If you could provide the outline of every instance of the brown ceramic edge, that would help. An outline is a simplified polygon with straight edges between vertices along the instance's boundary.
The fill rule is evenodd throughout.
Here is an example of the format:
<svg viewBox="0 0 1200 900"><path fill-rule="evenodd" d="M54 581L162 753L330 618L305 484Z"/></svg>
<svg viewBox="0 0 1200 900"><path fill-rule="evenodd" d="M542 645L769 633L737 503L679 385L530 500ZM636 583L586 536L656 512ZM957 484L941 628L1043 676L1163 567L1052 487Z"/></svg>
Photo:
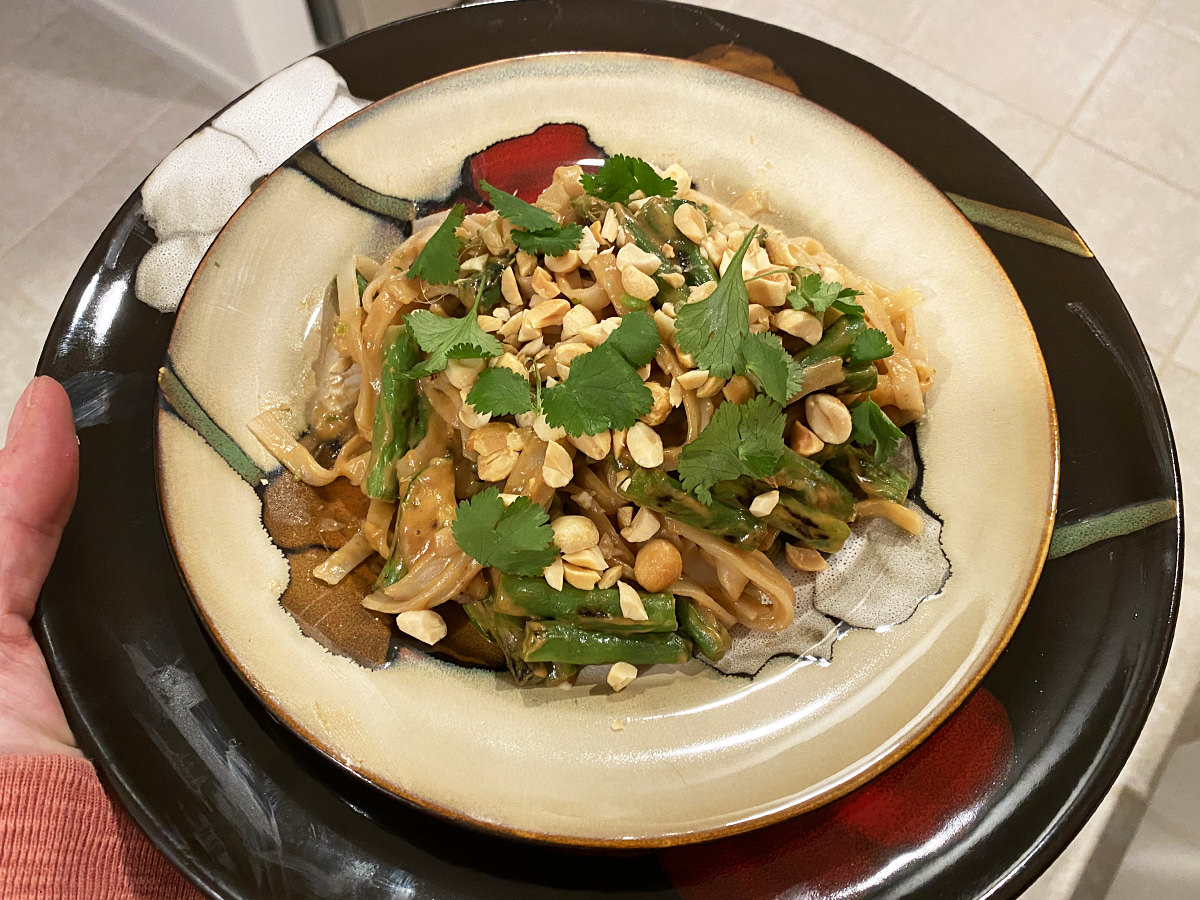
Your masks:
<svg viewBox="0 0 1200 900"><path fill-rule="evenodd" d="M933 713L928 722L905 742L882 756L867 768L835 784L815 796L770 812L711 828L650 837L598 838L554 834L517 828L482 819L405 791L347 764L275 704L269 693L235 658L200 602L178 553L175 535L165 510L159 418L170 413L160 408L153 427L155 480L161 518L191 604L224 657L271 715L326 759L359 780L391 796L448 821L478 831L550 846L603 850L636 850L669 848L734 836L774 824L827 805L870 781L904 758L941 726L976 688L1010 641L1031 600L1047 556L1057 509L1060 466L1060 444L1056 408L1049 376L1034 328L1016 291L998 259L976 229L948 197L901 156L865 130L811 100L775 85L691 59L630 52L572 50L526 55L487 62L431 77L373 102L330 127L304 145L317 142L329 132L401 94L459 74L506 65L517 60L574 55L592 55L654 60L719 71L732 78L749 79L799 101L819 107L899 160L909 173L934 189L945 204L970 228L979 244L1008 285L1035 348L1046 396L1051 446L1051 481L1042 536L1019 604L991 653L967 678L962 687ZM179 309L191 294L195 277L206 265L218 239L254 196L289 164L291 156L252 190L220 230L202 257L180 301ZM169 359L175 338L174 328L166 351Z"/></svg>

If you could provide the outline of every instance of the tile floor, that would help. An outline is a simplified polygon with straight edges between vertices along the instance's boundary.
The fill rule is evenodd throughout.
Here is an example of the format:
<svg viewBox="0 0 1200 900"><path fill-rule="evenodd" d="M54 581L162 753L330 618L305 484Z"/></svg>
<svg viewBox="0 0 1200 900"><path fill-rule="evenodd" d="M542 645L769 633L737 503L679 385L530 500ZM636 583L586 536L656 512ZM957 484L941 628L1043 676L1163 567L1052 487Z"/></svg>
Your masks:
<svg viewBox="0 0 1200 900"><path fill-rule="evenodd" d="M786 0L699 0L703 5L724 8L811 34L866 58L928 92L973 124L1019 162L1057 202L1102 260L1142 333L1163 386L1181 453L1185 495L1200 496L1200 211L1200 3L1194 0ZM69 0L0 0L0 258L0 419L6 420L34 365L58 304L91 243L120 203L162 156L228 99L111 26L97 6ZM1194 813L1200 780L1200 564L1187 567L1179 640L1147 728L1113 793L1070 849L1029 892L1030 898L1189 899L1200 893L1200 834ZM1192 547L1200 533L1200 515L1187 524Z"/></svg>

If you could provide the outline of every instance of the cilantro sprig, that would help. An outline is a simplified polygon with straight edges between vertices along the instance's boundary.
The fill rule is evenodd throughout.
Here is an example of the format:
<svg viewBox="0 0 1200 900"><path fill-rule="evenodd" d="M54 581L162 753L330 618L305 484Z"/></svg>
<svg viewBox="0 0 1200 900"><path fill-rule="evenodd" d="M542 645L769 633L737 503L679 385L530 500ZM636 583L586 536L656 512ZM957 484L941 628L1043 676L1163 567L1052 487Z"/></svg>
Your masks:
<svg viewBox="0 0 1200 900"><path fill-rule="evenodd" d="M618 154L607 158L595 174L584 173L580 179L586 193L608 202L628 203L632 194L641 191L645 197L653 196L672 197L678 188L675 180L658 175L651 165L642 159Z"/></svg>
<svg viewBox="0 0 1200 900"><path fill-rule="evenodd" d="M749 323L749 297L741 264L757 232L756 226L746 235L714 291L704 300L686 303L678 309L676 321L676 345L695 358L698 369L706 369L713 375L726 378L735 373L753 376L764 392L773 400L782 405L800 388L802 369L784 349L778 336L768 333L751 334Z"/></svg>
<svg viewBox="0 0 1200 900"><path fill-rule="evenodd" d="M523 231L512 231L512 239L518 248L532 254L541 253L550 256L559 256L579 246L582 236L582 227L578 224L560 225L551 213L491 185L484 180L480 180L479 185L488 195L491 204L498 214Z"/></svg>
<svg viewBox="0 0 1200 900"><path fill-rule="evenodd" d="M852 427L850 440L865 447L874 445L874 463L881 464L886 462L895 452L903 435L901 431L874 401L867 399L854 404L850 408Z"/></svg>
<svg viewBox="0 0 1200 900"><path fill-rule="evenodd" d="M460 318L443 318L428 310L420 310L407 314L403 318L407 328L419 345L429 356L410 371L409 378L419 378L444 370L449 359L478 358L490 358L502 355L503 347L496 337L483 331L477 320L480 299L485 287L481 280L474 302L466 315Z"/></svg>
<svg viewBox="0 0 1200 900"><path fill-rule="evenodd" d="M887 358L894 354L894 349L883 332L877 329L868 329L857 337L848 352L848 361L852 366Z"/></svg>
<svg viewBox="0 0 1200 900"><path fill-rule="evenodd" d="M785 351L778 335L767 332L746 335L741 347L744 363L745 373L753 376L767 396L782 406L801 388L803 380L803 367L789 354Z"/></svg>
<svg viewBox="0 0 1200 900"><path fill-rule="evenodd" d="M742 361L741 344L749 333L749 297L742 271L742 263L748 249L758 230L756 226L748 232L713 292L703 300L685 303L676 312L676 345L695 359L698 368L708 370L711 375L723 378L729 378Z"/></svg>
<svg viewBox="0 0 1200 900"><path fill-rule="evenodd" d="M495 567L508 574L536 577L558 556L547 512L523 495L506 507L496 487L490 487L458 505L456 518L452 526L453 537L460 549L483 565Z"/></svg>
<svg viewBox="0 0 1200 900"><path fill-rule="evenodd" d="M530 411L534 408L528 380L512 370L502 366L485 369L480 373L478 379L467 396L467 401L477 413L489 413L495 416L516 415Z"/></svg>
<svg viewBox="0 0 1200 900"><path fill-rule="evenodd" d="M802 270L796 270L797 284L787 296L789 303L796 309L802 311L808 310L820 317L830 306L848 315L863 315L862 307L854 301L854 297L858 296L863 292L850 288L843 287L839 282L825 282L818 273L801 274Z"/></svg>
<svg viewBox="0 0 1200 900"><path fill-rule="evenodd" d="M460 268L459 253L461 249L461 243L455 232L463 223L465 216L465 204L456 204L419 253L413 263L406 272L407 277L413 279L421 279L434 284L449 284L457 278Z"/></svg>
<svg viewBox="0 0 1200 900"><path fill-rule="evenodd" d="M684 487L708 506L712 503L711 488L718 482L735 479L744 475L758 479L769 477L777 470L786 449L783 439L785 416L781 406L765 396L758 396L743 404L723 403L717 409L707 427L692 441L684 445L679 458L678 470Z"/></svg>
<svg viewBox="0 0 1200 900"><path fill-rule="evenodd" d="M615 331L595 349L574 359L568 377L561 383L542 392L541 406L550 427L561 427L571 435L593 435L610 428L627 429L653 406L653 395L634 369L651 361L659 344L657 329L651 317L645 311L626 314Z"/></svg>

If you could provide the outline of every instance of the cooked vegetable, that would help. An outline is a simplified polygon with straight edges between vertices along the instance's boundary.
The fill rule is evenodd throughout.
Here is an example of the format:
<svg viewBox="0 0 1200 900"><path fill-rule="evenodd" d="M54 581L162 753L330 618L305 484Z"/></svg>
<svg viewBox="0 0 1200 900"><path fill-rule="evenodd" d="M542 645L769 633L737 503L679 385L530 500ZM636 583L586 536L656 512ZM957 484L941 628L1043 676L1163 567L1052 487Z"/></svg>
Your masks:
<svg viewBox="0 0 1200 900"><path fill-rule="evenodd" d="M647 664L677 664L687 661L692 655L692 642L676 631L670 633L622 634L586 629L568 623L530 621L526 625L522 654L527 663L546 662L563 662L585 665L626 662L636 665Z"/></svg>
<svg viewBox="0 0 1200 900"><path fill-rule="evenodd" d="M374 499L395 500L397 495L397 478L394 463L410 447L410 429L415 409L416 386L408 375L419 359L416 344L403 326L393 326L384 334L387 347L384 353L380 392L376 408L368 471L363 483L363 493Z"/></svg>
<svg viewBox="0 0 1200 900"><path fill-rule="evenodd" d="M680 628L694 643L698 651L713 662L719 661L732 646L732 638L728 631L716 618L711 611L691 600L683 599L678 602Z"/></svg>
<svg viewBox="0 0 1200 900"><path fill-rule="evenodd" d="M647 616L645 620L629 619L623 613L618 589L581 590L566 584L559 591L551 587L542 579L502 576L497 583L494 606L498 612L516 616L560 620L583 628L632 633L675 631L678 627L675 612L675 599L670 593L643 593L641 599Z"/></svg>

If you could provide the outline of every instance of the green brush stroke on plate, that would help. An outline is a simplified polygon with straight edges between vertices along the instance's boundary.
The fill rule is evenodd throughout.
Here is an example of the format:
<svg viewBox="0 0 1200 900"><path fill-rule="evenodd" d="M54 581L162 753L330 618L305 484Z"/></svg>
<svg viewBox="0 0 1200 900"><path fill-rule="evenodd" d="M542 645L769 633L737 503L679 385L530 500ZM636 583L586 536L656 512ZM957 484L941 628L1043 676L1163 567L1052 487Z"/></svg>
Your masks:
<svg viewBox="0 0 1200 900"><path fill-rule="evenodd" d="M158 384L166 401L185 423L200 435L240 477L257 490L263 482L265 475L229 435L212 420L178 377L169 368L160 368L158 375Z"/></svg>
<svg viewBox="0 0 1200 900"><path fill-rule="evenodd" d="M1093 254L1081 237L1071 228L1038 216L970 199L951 192L945 192L947 196L972 223L1048 245L1085 258L1092 258Z"/></svg>
<svg viewBox="0 0 1200 900"><path fill-rule="evenodd" d="M416 208L413 202L380 193L364 186L334 166L320 154L310 148L298 152L289 164L336 196L360 208L384 217L403 222L412 222L416 216Z"/></svg>
<svg viewBox="0 0 1200 900"><path fill-rule="evenodd" d="M1178 514L1176 501L1163 499L1129 506L1056 527L1052 536L1047 558L1053 559L1061 557L1100 541L1133 533L1164 521L1176 518Z"/></svg>

